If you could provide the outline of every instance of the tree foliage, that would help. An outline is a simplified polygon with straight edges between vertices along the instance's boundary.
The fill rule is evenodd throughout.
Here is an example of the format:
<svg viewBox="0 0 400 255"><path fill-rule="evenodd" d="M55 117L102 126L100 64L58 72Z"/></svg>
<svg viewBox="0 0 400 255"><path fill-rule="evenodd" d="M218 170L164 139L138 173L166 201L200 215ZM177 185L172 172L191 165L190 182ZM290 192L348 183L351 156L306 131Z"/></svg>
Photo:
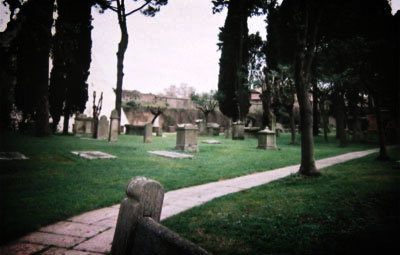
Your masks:
<svg viewBox="0 0 400 255"><path fill-rule="evenodd" d="M65 0L57 0L57 9L58 17L56 23L56 32L53 39L52 57L53 59L53 68L51 72L50 85L50 110L53 120L53 128L57 128L56 127L62 114L68 120L70 115L76 112L83 112L88 98L88 86L87 82L91 60L91 49L92 45L91 36L91 32L92 28L91 23L91 8L95 1ZM68 128L68 121L64 126ZM68 129L63 130L67 133Z"/></svg>
<svg viewBox="0 0 400 255"><path fill-rule="evenodd" d="M218 93L215 91L213 91L212 90L208 93L206 93L198 94L194 92L190 95L191 100L195 103L197 109L201 111L203 113L206 123L208 120L208 116L211 112L212 114L218 106L218 100L217 102L218 97Z"/></svg>

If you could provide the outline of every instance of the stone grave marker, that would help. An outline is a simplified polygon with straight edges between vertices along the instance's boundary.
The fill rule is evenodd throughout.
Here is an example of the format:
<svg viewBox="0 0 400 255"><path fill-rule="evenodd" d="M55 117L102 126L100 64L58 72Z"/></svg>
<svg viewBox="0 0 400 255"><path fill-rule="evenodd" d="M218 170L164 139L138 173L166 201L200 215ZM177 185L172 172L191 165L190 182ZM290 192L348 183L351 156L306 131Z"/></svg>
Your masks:
<svg viewBox="0 0 400 255"><path fill-rule="evenodd" d="M208 136L219 136L220 125L216 123L208 123L207 126L207 130Z"/></svg>
<svg viewBox="0 0 400 255"><path fill-rule="evenodd" d="M109 141L113 142L118 140L118 135L119 125L118 121L119 117L118 111L115 109L111 112L110 121L110 127L108 141Z"/></svg>
<svg viewBox="0 0 400 255"><path fill-rule="evenodd" d="M244 140L244 123L243 123L239 121L232 124L232 139L235 140Z"/></svg>
<svg viewBox="0 0 400 255"><path fill-rule="evenodd" d="M268 129L268 126L267 128L258 132L258 148L268 150L277 149L276 142L275 132Z"/></svg>
<svg viewBox="0 0 400 255"><path fill-rule="evenodd" d="M209 144L221 144L221 142L217 140L203 140L202 143Z"/></svg>
<svg viewBox="0 0 400 255"><path fill-rule="evenodd" d="M166 151L148 151L148 153L164 157L176 159L193 159L194 157L195 156L181 153Z"/></svg>
<svg viewBox="0 0 400 255"><path fill-rule="evenodd" d="M177 131L176 149L178 150L182 150L186 152L198 152L199 150L197 144L197 140L198 128L195 126L191 124L183 124L178 126Z"/></svg>
<svg viewBox="0 0 400 255"><path fill-rule="evenodd" d="M108 121L106 116L104 115L102 115L98 123L97 139L106 139L108 138L109 130L109 121Z"/></svg>
<svg viewBox="0 0 400 255"><path fill-rule="evenodd" d="M116 158L116 156L108 154L103 152L97 151L72 151L71 153L78 156L88 159L109 159Z"/></svg>
<svg viewBox="0 0 400 255"><path fill-rule="evenodd" d="M17 152L0 152L0 160L21 160L30 159L21 153Z"/></svg>
<svg viewBox="0 0 400 255"><path fill-rule="evenodd" d="M144 143L151 143L152 141L152 125L151 123L147 123L145 126L144 131Z"/></svg>

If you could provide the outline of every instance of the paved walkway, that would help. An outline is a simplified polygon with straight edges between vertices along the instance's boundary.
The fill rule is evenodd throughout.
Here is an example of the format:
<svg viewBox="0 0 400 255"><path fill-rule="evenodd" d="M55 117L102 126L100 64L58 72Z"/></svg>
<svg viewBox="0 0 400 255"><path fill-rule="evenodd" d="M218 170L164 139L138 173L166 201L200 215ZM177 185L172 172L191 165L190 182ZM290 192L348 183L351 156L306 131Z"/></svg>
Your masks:
<svg viewBox="0 0 400 255"><path fill-rule="evenodd" d="M45 227L20 239L8 246L0 248L0 254L4 255L9 254L17 254L21 255L34 253L43 255L47 254L68 255L104 254L110 252L119 208L119 204L109 207L85 213ZM168 192L165 194L161 217L161 219L165 219L211 200L215 198L268 183L275 180L282 178L298 171L300 165L295 165L274 170L257 173L235 178L181 189ZM319 169L347 161L352 159L359 158L378 151L378 149L369 150L349 153L329 158L319 160L315 163Z"/></svg>

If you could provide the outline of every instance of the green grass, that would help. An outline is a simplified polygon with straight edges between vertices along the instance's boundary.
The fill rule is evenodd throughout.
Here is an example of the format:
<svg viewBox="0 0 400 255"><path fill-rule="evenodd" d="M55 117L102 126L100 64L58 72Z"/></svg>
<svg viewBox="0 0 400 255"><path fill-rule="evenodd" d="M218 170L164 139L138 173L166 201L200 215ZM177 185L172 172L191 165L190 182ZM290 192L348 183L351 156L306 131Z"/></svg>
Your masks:
<svg viewBox="0 0 400 255"><path fill-rule="evenodd" d="M257 140L249 139L242 141L234 141L218 137L222 144L218 145L199 144L200 152L195 154L196 158L191 160L177 160L159 157L146 152L150 150L172 150L175 146L176 138L173 134L166 138L154 137L151 144L143 144L143 137L122 135L116 143L59 135L46 138L41 138L12 134L6 135L2 134L0 142L0 151L19 151L31 159L15 161L0 161L0 208L1 218L0 222L1 244L48 224L88 211L118 203L124 197L124 190L130 179L136 176L144 176L159 181L166 191L243 175L299 163L300 157L300 147L288 145L290 136L284 135L277 139L280 150L270 151L256 149ZM338 148L338 142L332 138L330 143L325 144L321 138L317 138L315 151L317 159L353 151L371 148L372 144L351 144L346 148ZM75 150L98 150L117 156L117 159L89 160L78 157L70 153ZM199 141L210 137L200 137Z"/></svg>
<svg viewBox="0 0 400 255"><path fill-rule="evenodd" d="M177 232L215 254L389 254L398 249L400 237L400 169L395 169L395 161L381 162L375 160L377 154L333 166L322 170L323 175L318 178L307 178L295 175L256 188L220 198L163 221L164 225ZM400 148L390 151L392 159L400 160Z"/></svg>

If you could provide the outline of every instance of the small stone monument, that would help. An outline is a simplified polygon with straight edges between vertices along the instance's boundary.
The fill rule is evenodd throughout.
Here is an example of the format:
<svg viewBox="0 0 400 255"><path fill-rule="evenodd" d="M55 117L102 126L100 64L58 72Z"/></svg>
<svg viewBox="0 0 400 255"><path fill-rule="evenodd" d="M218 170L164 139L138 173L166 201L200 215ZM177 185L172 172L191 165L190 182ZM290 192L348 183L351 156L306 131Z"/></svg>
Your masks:
<svg viewBox="0 0 400 255"><path fill-rule="evenodd" d="M239 121L234 123L233 122L232 129L232 139L235 140L244 140L244 123Z"/></svg>
<svg viewBox="0 0 400 255"><path fill-rule="evenodd" d="M219 133L220 125L216 123L208 123L207 126L207 132L209 136L219 136Z"/></svg>
<svg viewBox="0 0 400 255"><path fill-rule="evenodd" d="M181 125L178 125L177 132L177 138L176 147L174 147L178 150L182 150L186 152L197 152L199 151L197 143L197 139L198 129L197 127L191 124L185 124Z"/></svg>
<svg viewBox="0 0 400 255"><path fill-rule="evenodd" d="M119 117L118 111L115 109L111 112L110 121L110 127L108 141L109 141L113 142L118 140L118 133L119 125L118 121Z"/></svg>
<svg viewBox="0 0 400 255"><path fill-rule="evenodd" d="M108 138L109 130L109 121L108 121L106 116L104 115L102 115L98 123L97 139L99 139L104 140Z"/></svg>
<svg viewBox="0 0 400 255"><path fill-rule="evenodd" d="M204 120L200 119L199 119L195 121L197 122L196 123L199 130L199 135L207 135L206 124Z"/></svg>
<svg viewBox="0 0 400 255"><path fill-rule="evenodd" d="M156 136L161 137L163 136L163 131L161 126L160 125L157 129L156 134Z"/></svg>
<svg viewBox="0 0 400 255"><path fill-rule="evenodd" d="M151 143L152 141L152 125L151 123L147 123L146 125L145 123L144 130L144 143Z"/></svg>
<svg viewBox="0 0 400 255"><path fill-rule="evenodd" d="M226 139L230 139L232 135L232 131L231 128L226 128L224 132L225 136Z"/></svg>
<svg viewBox="0 0 400 255"><path fill-rule="evenodd" d="M92 134L93 132L94 126L93 122L93 118L88 117L84 119L85 129L85 134Z"/></svg>
<svg viewBox="0 0 400 255"><path fill-rule="evenodd" d="M75 118L74 129L73 131L75 136L80 136L84 134L85 134L85 130L86 128L85 123L85 119L87 118L85 114L78 114Z"/></svg>
<svg viewBox="0 0 400 255"><path fill-rule="evenodd" d="M268 126L267 128L258 132L258 148L268 150L277 149L276 142L275 132L268 129Z"/></svg>

